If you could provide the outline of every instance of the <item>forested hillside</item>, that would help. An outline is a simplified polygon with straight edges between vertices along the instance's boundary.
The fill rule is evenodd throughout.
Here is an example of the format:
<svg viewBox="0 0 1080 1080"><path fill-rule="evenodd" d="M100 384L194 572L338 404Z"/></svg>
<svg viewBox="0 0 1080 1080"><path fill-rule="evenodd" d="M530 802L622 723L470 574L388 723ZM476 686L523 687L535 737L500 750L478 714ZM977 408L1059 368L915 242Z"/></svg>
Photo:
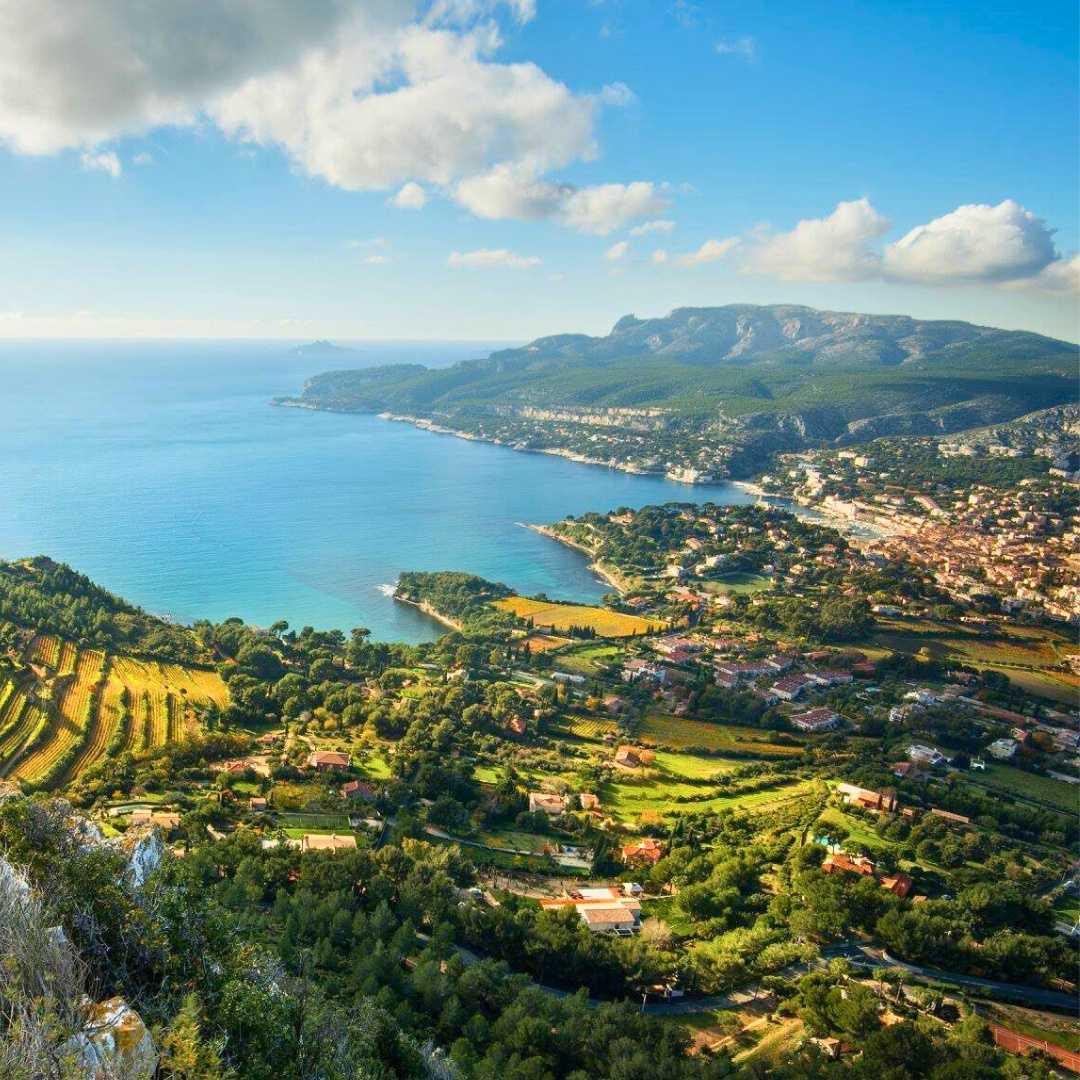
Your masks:
<svg viewBox="0 0 1080 1080"><path fill-rule="evenodd" d="M308 380L300 397L281 399L278 403L346 411L387 411L431 419L454 430L533 449L557 449L597 459L596 432L600 428L613 458L632 458L636 471L657 471L657 458L712 475L742 472L772 451L830 443L850 443L885 435L945 433L1003 421L1073 399L1078 355L1075 345L1030 333L1001 330L957 322L818 311L806 307L731 305L723 308L678 308L665 318L642 320L626 315L605 338L561 334L436 371L415 364L325 373ZM728 452L703 459L696 441L705 433L724 442Z"/></svg>

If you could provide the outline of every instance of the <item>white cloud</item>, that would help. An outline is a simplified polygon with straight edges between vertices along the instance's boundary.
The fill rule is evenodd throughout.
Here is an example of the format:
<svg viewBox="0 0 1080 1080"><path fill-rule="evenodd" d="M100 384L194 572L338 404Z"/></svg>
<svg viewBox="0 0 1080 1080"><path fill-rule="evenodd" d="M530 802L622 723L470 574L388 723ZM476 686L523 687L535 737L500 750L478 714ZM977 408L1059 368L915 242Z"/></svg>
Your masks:
<svg viewBox="0 0 1080 1080"><path fill-rule="evenodd" d="M564 223L583 232L604 235L624 226L634 219L654 214L668 204L658 193L652 182L636 181L628 184L612 183L574 190L564 201L557 216Z"/></svg>
<svg viewBox="0 0 1080 1080"><path fill-rule="evenodd" d="M391 205L399 209L417 210L423 208L427 201L427 195L423 187L414 182L410 181L403 185L389 201Z"/></svg>
<svg viewBox="0 0 1080 1080"><path fill-rule="evenodd" d="M214 95L246 79L290 61L305 48L326 41L351 13L349 0L313 0L299 5L291 0L204 0L197 10L172 0L36 0L31 4L8 0L0 7L0 137L19 153L42 154L70 147L90 147L121 134L167 124L192 122L201 106ZM407 9L405 0L378 4L402 19Z"/></svg>
<svg viewBox="0 0 1080 1080"><path fill-rule="evenodd" d="M388 256L381 254L372 254L365 257L364 262L370 265L380 265L388 263L390 260Z"/></svg>
<svg viewBox="0 0 1080 1080"><path fill-rule="evenodd" d="M148 166L154 163L154 156L146 151L136 153L132 158L132 164L139 166Z"/></svg>
<svg viewBox="0 0 1080 1080"><path fill-rule="evenodd" d="M617 82L603 86L598 97L600 103L612 107L626 107L636 103L638 99L629 86L621 82Z"/></svg>
<svg viewBox="0 0 1080 1080"><path fill-rule="evenodd" d="M606 250L604 257L609 261L617 261L623 259L629 251L630 246L628 241L619 241Z"/></svg>
<svg viewBox="0 0 1080 1080"><path fill-rule="evenodd" d="M669 259L669 255L667 251L663 249L657 249L652 252L651 258L654 264L658 265L667 263Z"/></svg>
<svg viewBox="0 0 1080 1080"><path fill-rule="evenodd" d="M468 178L457 185L454 196L457 201L479 217L497 220L508 219L540 220L549 219L586 233L605 235L635 219L655 212L666 204L651 182L638 181L627 184L608 184L582 188L551 182L538 177L526 166L498 165L487 173Z"/></svg>
<svg viewBox="0 0 1080 1080"><path fill-rule="evenodd" d="M1057 259L1042 270L1029 284L1046 292L1080 294L1080 254L1069 257L1062 257Z"/></svg>
<svg viewBox="0 0 1080 1080"><path fill-rule="evenodd" d="M756 40L751 36L746 35L738 37L718 40L715 44L715 51L720 55L731 55L740 57L747 60L755 59L757 51Z"/></svg>
<svg viewBox="0 0 1080 1080"><path fill-rule="evenodd" d="M205 0L196 12L171 0L42 0L32 5L0 0L0 139L18 152L40 154L70 147L91 150L110 139L168 125L194 126L211 119L230 139L282 149L301 170L346 190L399 190L395 205L419 206L416 184L460 193L459 202L484 216L549 218L601 235L659 204L650 183L604 185L580 190L545 178L553 172L596 156L595 119L601 107L630 105L635 96L624 83L609 84L596 94L577 93L527 60L504 64L493 57L502 44L494 13L506 9L519 22L533 18L536 0L435 0L419 18L412 0L258 0ZM499 193L509 175L516 191Z"/></svg>
<svg viewBox="0 0 1080 1080"><path fill-rule="evenodd" d="M1040 274L1057 259L1052 231L1045 222L1013 200L1006 200L995 206L980 204L966 205L909 231L903 238L885 248L883 267L886 276L898 280L937 284L972 282L1001 282L1032 278Z"/></svg>
<svg viewBox="0 0 1080 1080"><path fill-rule="evenodd" d="M679 256L675 259L676 265L689 268L722 259L738 246L741 242L740 237L729 237L722 240L711 239L704 242L696 251ZM665 259L655 261L666 261L666 252Z"/></svg>
<svg viewBox="0 0 1080 1080"><path fill-rule="evenodd" d="M283 146L304 170L347 190L375 190L410 181L446 186L504 163L537 175L595 154L593 124L597 103L591 98L577 95L530 63L500 64L488 59L500 42L493 25L485 24L464 33L413 26L376 40L352 26L333 47L308 54L293 68L251 80L216 103L210 111L227 134L258 143Z"/></svg>
<svg viewBox="0 0 1080 1080"><path fill-rule="evenodd" d="M495 220L511 219L538 220L554 216L562 201L574 189L538 178L531 168L500 163L489 171L462 180L455 188L454 197L457 202L479 217Z"/></svg>
<svg viewBox="0 0 1080 1080"><path fill-rule="evenodd" d="M631 228L630 233L633 236L641 236L653 233L670 233L675 227L675 221L664 219L656 219Z"/></svg>
<svg viewBox="0 0 1080 1080"><path fill-rule="evenodd" d="M502 0L434 0L424 20L430 24L465 25L492 14L500 7ZM524 24L532 20L536 13L536 0L506 0L505 5L518 23Z"/></svg>
<svg viewBox="0 0 1080 1080"><path fill-rule="evenodd" d="M454 268L485 269L503 267L517 269L527 269L540 264L541 260L534 256L520 256L506 249L482 249L469 252L452 251L447 261L449 266Z"/></svg>
<svg viewBox="0 0 1080 1080"><path fill-rule="evenodd" d="M87 171L98 171L106 173L114 179L118 179L122 173L122 165L116 153L111 151L94 153L85 152L80 155L80 163L82 168Z"/></svg>
<svg viewBox="0 0 1080 1080"><path fill-rule="evenodd" d="M789 232L756 237L747 264L748 269L764 272L786 281L859 281L879 274L880 256L869 247L871 243L889 229L889 222L873 208L867 198L857 200L839 203L830 217L819 219L803 219Z"/></svg>

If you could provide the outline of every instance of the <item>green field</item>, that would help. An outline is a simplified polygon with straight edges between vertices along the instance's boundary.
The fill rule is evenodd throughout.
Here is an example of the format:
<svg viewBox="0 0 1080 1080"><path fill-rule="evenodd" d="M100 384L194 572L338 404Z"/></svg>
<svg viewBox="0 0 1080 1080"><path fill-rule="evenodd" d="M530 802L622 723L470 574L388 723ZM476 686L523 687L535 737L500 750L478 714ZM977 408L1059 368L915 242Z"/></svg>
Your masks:
<svg viewBox="0 0 1080 1080"><path fill-rule="evenodd" d="M282 812L277 816L287 833L298 832L320 832L346 831L350 829L348 815L338 814Z"/></svg>
<svg viewBox="0 0 1080 1080"><path fill-rule="evenodd" d="M1048 670L1061 662L1065 655L1075 651L1075 644L1068 636L1054 631L1031 627L1006 627L1000 636L988 639L960 626L926 620L886 619L880 621L869 645L909 655L921 654L937 660L958 660L974 667L999 671L1026 692L1064 703L1075 703L1080 687L1080 678L1066 673Z"/></svg>
<svg viewBox="0 0 1080 1080"><path fill-rule="evenodd" d="M604 785L599 792L604 812L624 822L637 823L643 813L666 819L675 814L711 813L726 809L761 809L809 792L814 785L814 781L799 781L744 794L716 794L710 797L702 787L660 780L635 782L621 781ZM693 801L677 802L680 795Z"/></svg>
<svg viewBox="0 0 1080 1080"><path fill-rule="evenodd" d="M702 582L701 587L702 591L712 594L752 594L771 587L772 579L766 575L748 572L734 572L719 578Z"/></svg>
<svg viewBox="0 0 1080 1080"><path fill-rule="evenodd" d="M719 761L709 758L704 758L690 754L665 751L657 751L655 757L655 765L666 773L689 780L710 780L733 770L738 765L731 761Z"/></svg>
<svg viewBox="0 0 1080 1080"><path fill-rule="evenodd" d="M505 830L486 830L478 832L474 839L479 843L493 849L525 851L537 854L542 854L546 847L553 843L553 838L541 834L524 832L519 830L507 829Z"/></svg>
<svg viewBox="0 0 1080 1080"><path fill-rule="evenodd" d="M879 836L868 823L846 813L840 807L828 807L822 812L820 820L826 823L843 827L847 832L849 841L864 846L870 851L881 851L895 848L895 844Z"/></svg>
<svg viewBox="0 0 1080 1080"><path fill-rule="evenodd" d="M620 649L614 646L601 644L566 649L559 654L556 661L556 668L575 674L580 674L588 677L598 674L602 667L617 661L622 654Z"/></svg>
<svg viewBox="0 0 1080 1080"><path fill-rule="evenodd" d="M1080 813L1080 786L1074 785L1048 777L1036 775L1008 765L987 762L986 772L965 774L965 780L980 787L1016 794L1073 814Z"/></svg>
<svg viewBox="0 0 1080 1080"><path fill-rule="evenodd" d="M769 739L769 733L756 728L716 724L676 717L654 710L647 715L638 740L645 744L667 745L677 749L700 747L719 752L735 750L763 757L780 757L796 755L802 752L803 747L797 744L787 745L772 743Z"/></svg>

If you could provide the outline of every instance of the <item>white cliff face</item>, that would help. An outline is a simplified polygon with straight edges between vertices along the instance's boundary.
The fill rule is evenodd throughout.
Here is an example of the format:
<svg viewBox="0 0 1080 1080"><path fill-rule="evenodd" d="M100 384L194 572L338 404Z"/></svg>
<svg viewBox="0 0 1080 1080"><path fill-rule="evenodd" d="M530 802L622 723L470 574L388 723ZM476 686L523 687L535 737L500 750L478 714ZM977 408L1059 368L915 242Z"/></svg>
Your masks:
<svg viewBox="0 0 1080 1080"><path fill-rule="evenodd" d="M122 839L120 846L128 854L128 866L125 876L126 880L135 888L141 888L160 864L164 855L164 846L159 831L152 827L143 830L129 831Z"/></svg>
<svg viewBox="0 0 1080 1080"><path fill-rule="evenodd" d="M80 843L81 850L86 850L104 844L104 836L99 826L93 821L81 815L73 815L69 823L72 834Z"/></svg>
<svg viewBox="0 0 1080 1080"><path fill-rule="evenodd" d="M0 856L0 904L7 905L26 902L30 895L30 886L24 875Z"/></svg>
<svg viewBox="0 0 1080 1080"><path fill-rule="evenodd" d="M139 1014L119 996L90 1007L85 1028L70 1040L64 1049L85 1080L111 1080L115 1077L122 1077L126 1080L150 1080L157 1068L158 1054L153 1038Z"/></svg>

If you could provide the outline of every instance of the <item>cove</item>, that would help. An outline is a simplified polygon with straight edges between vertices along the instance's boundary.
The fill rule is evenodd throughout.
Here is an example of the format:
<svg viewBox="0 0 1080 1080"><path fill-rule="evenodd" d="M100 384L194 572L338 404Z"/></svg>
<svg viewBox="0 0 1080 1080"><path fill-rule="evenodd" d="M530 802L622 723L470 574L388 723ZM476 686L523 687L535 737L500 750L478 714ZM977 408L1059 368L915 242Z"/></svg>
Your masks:
<svg viewBox="0 0 1080 1080"><path fill-rule="evenodd" d="M731 486L696 488L433 433L367 416L272 408L270 397L297 392L305 377L327 368L327 359L294 356L287 342L64 343L0 345L0 558L42 554L64 561L147 610L185 621L237 617L259 626L284 618L292 627L368 627L377 639L415 642L437 638L443 629L415 610L392 601L386 589L402 570L456 569L504 582L521 592L592 601L607 591L580 554L520 526L524 522L549 522L570 514L676 500L746 503L753 497ZM434 365L487 354L495 343L427 343L366 343L337 366L414 361Z"/></svg>

